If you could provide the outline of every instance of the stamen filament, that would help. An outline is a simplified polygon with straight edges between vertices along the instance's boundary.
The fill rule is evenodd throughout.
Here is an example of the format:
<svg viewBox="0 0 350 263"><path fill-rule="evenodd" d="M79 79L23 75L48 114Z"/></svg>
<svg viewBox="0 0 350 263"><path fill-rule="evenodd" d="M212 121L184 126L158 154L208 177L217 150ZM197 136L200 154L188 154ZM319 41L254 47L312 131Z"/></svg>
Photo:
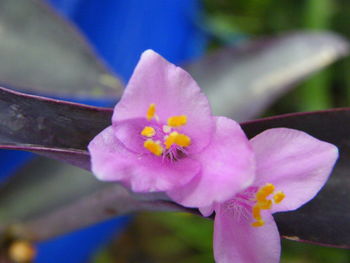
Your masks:
<svg viewBox="0 0 350 263"><path fill-rule="evenodd" d="M166 133L170 133L171 131L171 127L167 125L163 125L163 132Z"/></svg>
<svg viewBox="0 0 350 263"><path fill-rule="evenodd" d="M183 115L173 116L167 119L167 125L165 124L161 126L163 128L158 127L162 124L156 113L156 103L151 103L146 113L146 117L149 122L154 118L157 123L153 124L156 125L156 128L149 126L145 126L140 133L143 136L147 137L147 138L143 145L146 149L155 155L158 156L162 155L165 156L171 160L179 158L186 154L183 148L188 147L191 143L190 137L184 134L173 131L177 127L185 125L187 122L187 116ZM156 138L153 136L157 136L157 139L162 136L163 133L163 142L153 140L150 138ZM174 145L177 147L172 147Z"/></svg>

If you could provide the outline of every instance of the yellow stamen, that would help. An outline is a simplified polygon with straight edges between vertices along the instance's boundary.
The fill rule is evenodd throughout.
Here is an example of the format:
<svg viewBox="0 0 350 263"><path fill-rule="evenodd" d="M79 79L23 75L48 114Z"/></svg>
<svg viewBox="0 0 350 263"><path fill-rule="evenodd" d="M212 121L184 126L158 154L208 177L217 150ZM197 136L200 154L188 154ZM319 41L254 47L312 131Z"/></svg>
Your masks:
<svg viewBox="0 0 350 263"><path fill-rule="evenodd" d="M168 149L173 145L175 144L181 147L186 147L190 145L191 144L191 140L187 135L178 133L179 132L172 132L170 135L165 137L165 139L164 143L166 147L166 149Z"/></svg>
<svg viewBox="0 0 350 263"><path fill-rule="evenodd" d="M163 152L163 148L160 144L160 142L156 142L151 139L147 139L144 143L144 147L152 153L157 156L160 156Z"/></svg>
<svg viewBox="0 0 350 263"><path fill-rule="evenodd" d="M147 126L141 131L141 135L148 137L153 137L156 133L155 129L153 127Z"/></svg>
<svg viewBox="0 0 350 263"><path fill-rule="evenodd" d="M253 218L257 220L262 220L261 214L261 210L260 206L256 204L256 205L253 206L252 210Z"/></svg>
<svg viewBox="0 0 350 263"><path fill-rule="evenodd" d="M153 102L152 104L150 104L149 108L148 108L146 116L147 120L149 120L149 121L153 118L155 117L156 110L156 106Z"/></svg>
<svg viewBox="0 0 350 263"><path fill-rule="evenodd" d="M179 116L175 116L168 118L168 122L167 120L168 126L173 127L177 127L185 125L187 122L187 116L185 115L181 115Z"/></svg>
<svg viewBox="0 0 350 263"><path fill-rule="evenodd" d="M182 147L188 147L190 145L191 141L189 137L183 134L178 134L175 139L175 144L176 144Z"/></svg>
<svg viewBox="0 0 350 263"><path fill-rule="evenodd" d="M256 203L255 204L252 208L252 215L255 220L251 225L255 227L259 227L264 225L265 223L261 216L261 210L268 210L272 208L273 203L278 204L283 201L284 197L285 199L285 194L281 191L276 192L278 193L274 193L275 189L275 185L269 183L259 188L255 196ZM274 194L272 198L273 198L273 202L271 199L266 198L272 194Z"/></svg>
<svg viewBox="0 0 350 263"><path fill-rule="evenodd" d="M262 202L262 203L266 201L266 197L273 193L275 188L272 184L269 183L264 186L260 188L256 194L256 198L258 202Z"/></svg>
<svg viewBox="0 0 350 263"><path fill-rule="evenodd" d="M22 241L15 241L9 248L9 258L16 262L31 262L34 258L36 255L36 251L34 247L30 242L21 240Z"/></svg>
<svg viewBox="0 0 350 263"><path fill-rule="evenodd" d="M253 227L259 227L264 226L265 222L263 220L259 220L254 222L251 224Z"/></svg>
<svg viewBox="0 0 350 263"><path fill-rule="evenodd" d="M164 143L166 147L166 149L169 149L174 143L175 145L175 140L178 133L177 132L173 132L169 135L164 137L165 140Z"/></svg>
<svg viewBox="0 0 350 263"><path fill-rule="evenodd" d="M262 203L258 203L261 209L266 210L271 209L272 205L273 204L271 200L266 200L266 201Z"/></svg>
<svg viewBox="0 0 350 263"><path fill-rule="evenodd" d="M280 191L276 193L273 197L275 203L278 204L284 200L285 196L286 195L282 192Z"/></svg>

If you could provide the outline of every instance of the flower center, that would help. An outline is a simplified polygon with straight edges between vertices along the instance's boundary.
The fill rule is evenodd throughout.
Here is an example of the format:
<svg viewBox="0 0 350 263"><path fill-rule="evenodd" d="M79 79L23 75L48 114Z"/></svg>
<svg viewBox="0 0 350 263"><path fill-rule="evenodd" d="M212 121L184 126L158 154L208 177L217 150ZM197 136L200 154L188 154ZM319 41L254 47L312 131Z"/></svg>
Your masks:
<svg viewBox="0 0 350 263"><path fill-rule="evenodd" d="M167 119L167 125L160 125L158 117L156 113L156 106L153 102L149 107L146 114L146 118L150 123L150 125L144 127L140 134L145 137L144 146L148 151L157 156L165 156L172 160L180 158L185 152L186 147L190 146L191 142L190 137L178 131L183 126L187 124L187 115L172 116ZM157 123L150 122L155 119Z"/></svg>
<svg viewBox="0 0 350 263"><path fill-rule="evenodd" d="M252 222L252 226L257 227L264 226L265 222L262 218L261 214L261 210L267 210L272 208L273 204L278 204L282 202L285 197L285 194L281 191L275 192L275 187L273 184L267 183L267 184L259 188L255 195L255 203L252 208L252 213L253 217L256 221ZM272 199L268 199L269 196L272 196Z"/></svg>
<svg viewBox="0 0 350 263"><path fill-rule="evenodd" d="M281 191L275 192L275 187L272 183L268 183L261 187L257 187L253 186L248 188L242 192L237 194L233 199L229 200L224 203L225 212L230 214L235 220L251 221L251 217L253 217L254 221L251 225L254 227L259 227L264 226L265 222L262 217L261 212L263 210L267 210L271 209L274 204L278 204L282 202L286 195Z"/></svg>

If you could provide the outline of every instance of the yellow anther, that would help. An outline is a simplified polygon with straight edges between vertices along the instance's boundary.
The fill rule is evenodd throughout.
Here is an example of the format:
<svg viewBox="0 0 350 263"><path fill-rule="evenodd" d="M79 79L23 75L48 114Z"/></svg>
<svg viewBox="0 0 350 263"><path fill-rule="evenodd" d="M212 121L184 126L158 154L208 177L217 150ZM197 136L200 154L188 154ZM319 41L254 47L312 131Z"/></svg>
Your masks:
<svg viewBox="0 0 350 263"><path fill-rule="evenodd" d="M169 149L174 143L175 145L175 140L178 133L177 132L173 132L169 135L164 137L165 140L164 143L166 147L166 149Z"/></svg>
<svg viewBox="0 0 350 263"><path fill-rule="evenodd" d="M166 147L166 149L168 149L173 145L175 144L181 147L187 147L191 144L191 140L187 135L178 133L179 132L173 132L169 134L171 135L165 137L165 139L164 143Z"/></svg>
<svg viewBox="0 0 350 263"><path fill-rule="evenodd" d="M278 204L284 200L285 196L285 194L281 191L280 191L276 193L273 197L275 203Z"/></svg>
<svg viewBox="0 0 350 263"><path fill-rule="evenodd" d="M255 227L259 227L264 225L265 223L262 219L261 214L261 210L268 210L272 208L273 202L277 204L281 202L282 202L285 197L284 193L280 191L276 193L274 193L275 189L275 185L269 183L259 188L257 192L256 191L255 200L256 202L252 208L252 215L255 220L251 225ZM266 198L272 194L274 194L272 198L273 198L273 201L269 199Z"/></svg>
<svg viewBox="0 0 350 263"><path fill-rule="evenodd" d="M179 134L176 136L175 143L176 144L182 147L188 147L190 145L191 141L189 137L183 134Z"/></svg>
<svg viewBox="0 0 350 263"><path fill-rule="evenodd" d="M269 183L264 186L260 188L256 194L256 198L258 202L262 202L262 203L266 201L266 197L267 197L274 192L275 188L276 187L272 184Z"/></svg>
<svg viewBox="0 0 350 263"><path fill-rule="evenodd" d="M259 227L264 226L265 222L263 220L259 220L254 222L251 224L253 227Z"/></svg>
<svg viewBox="0 0 350 263"><path fill-rule="evenodd" d="M147 126L141 131L141 135L148 137L153 137L156 133L155 129L153 127Z"/></svg>
<svg viewBox="0 0 350 263"><path fill-rule="evenodd" d="M156 110L156 106L153 102L152 104L150 104L149 108L148 108L146 116L147 120L150 120L155 117Z"/></svg>
<svg viewBox="0 0 350 263"><path fill-rule="evenodd" d="M23 241L16 241L9 247L9 251L8 251L10 259L14 261L19 263L26 262L31 262L34 258L36 254L36 251L34 247L30 242L21 240Z"/></svg>
<svg viewBox="0 0 350 263"><path fill-rule="evenodd" d="M144 147L152 153L157 156L160 156L163 152L163 147L161 146L159 142L156 142L151 139L147 139L144 143Z"/></svg>
<svg viewBox="0 0 350 263"><path fill-rule="evenodd" d="M168 122L167 120L168 126L173 127L177 127L185 125L187 122L187 116L185 115L181 115L179 116L175 116L168 118Z"/></svg>
<svg viewBox="0 0 350 263"><path fill-rule="evenodd" d="M266 210L271 209L272 205L273 204L271 200L266 200L266 201L262 203L258 202L259 207L264 210Z"/></svg>
<svg viewBox="0 0 350 263"><path fill-rule="evenodd" d="M253 218L257 220L262 220L261 213L261 207L260 209L259 205L254 205L252 209Z"/></svg>
<svg viewBox="0 0 350 263"><path fill-rule="evenodd" d="M275 186L273 184L269 183L266 184L266 185L260 188L258 193L261 192L265 194L267 196L273 193L275 189Z"/></svg>

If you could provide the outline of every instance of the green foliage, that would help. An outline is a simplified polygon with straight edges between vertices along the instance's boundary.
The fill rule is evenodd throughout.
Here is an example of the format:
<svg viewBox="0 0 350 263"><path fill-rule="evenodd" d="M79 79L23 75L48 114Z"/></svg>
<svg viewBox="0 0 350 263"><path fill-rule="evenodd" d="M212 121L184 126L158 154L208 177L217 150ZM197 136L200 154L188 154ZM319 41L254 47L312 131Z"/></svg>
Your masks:
<svg viewBox="0 0 350 263"><path fill-rule="evenodd" d="M299 109L303 111L317 110L322 109L326 109L332 107L331 96L331 73L326 69L312 77L312 78L306 81L301 87L299 91L299 94L301 101L299 105ZM310 0L304 2L304 17L303 17L305 29L322 30L329 29L331 25L332 18L335 12L333 3L335 2L331 0Z"/></svg>
<svg viewBox="0 0 350 263"><path fill-rule="evenodd" d="M329 247L324 247L303 243L294 242L294 241L283 240L282 245L282 256L281 263L317 263L321 262L330 263L345 263L349 262L350 258L350 252L349 250L333 248Z"/></svg>
<svg viewBox="0 0 350 263"><path fill-rule="evenodd" d="M213 35L217 38L212 42L212 47L217 47L228 44L232 45L239 44L237 39L252 38L260 37L278 34L288 31L303 30L330 30L349 38L350 34L350 28L348 25L348 19L350 11L350 2L343 0L301 0L297 1L293 0L234 0L203 0L208 18L207 22L212 30ZM350 70L350 58L337 63L330 69L326 69L307 80L294 92L286 99L281 101L272 113L281 113L297 111L306 111L348 106L350 99L350 76L348 73Z"/></svg>
<svg viewBox="0 0 350 263"><path fill-rule="evenodd" d="M212 252L212 241L213 221L204 219L193 215L180 213L143 213L138 215L121 238L119 236L117 241L100 251L94 258L93 263L117 262L124 263L160 263L164 262L171 263L176 263L180 262L187 263L210 263L214 262ZM350 261L350 252L349 250L326 247L286 240L282 240L282 250L281 263L317 263L321 262L330 263L346 263Z"/></svg>

